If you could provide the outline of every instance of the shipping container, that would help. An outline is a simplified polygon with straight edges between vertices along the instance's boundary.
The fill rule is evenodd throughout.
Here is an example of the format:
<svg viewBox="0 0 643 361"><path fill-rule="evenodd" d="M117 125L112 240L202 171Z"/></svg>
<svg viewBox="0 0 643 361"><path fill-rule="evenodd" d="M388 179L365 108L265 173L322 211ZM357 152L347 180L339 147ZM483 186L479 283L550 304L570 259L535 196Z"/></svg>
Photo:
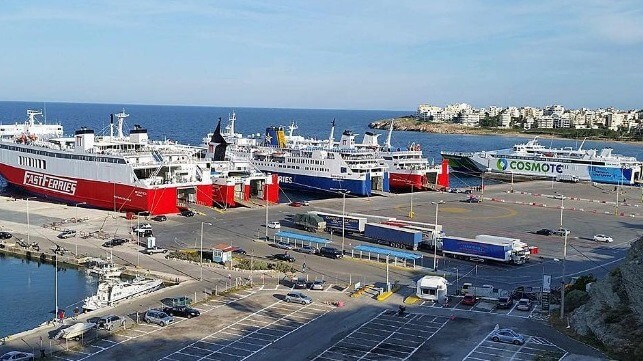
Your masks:
<svg viewBox="0 0 643 361"><path fill-rule="evenodd" d="M346 232L357 232L361 233L365 231L365 226L367 223L367 218L363 217L359 217L351 216L347 215L343 216L340 214L335 214L316 211L310 211L309 214L314 214L319 216L326 222L326 226L327 230L331 230L335 232L339 231L340 233L342 230L342 219L345 219L344 230Z"/></svg>
<svg viewBox="0 0 643 361"><path fill-rule="evenodd" d="M516 251L514 248L514 242L510 241L503 241L496 239L475 239L447 236L442 238L442 253L446 256L475 260L489 260L508 263L523 264L526 260L528 255L524 254L524 250Z"/></svg>

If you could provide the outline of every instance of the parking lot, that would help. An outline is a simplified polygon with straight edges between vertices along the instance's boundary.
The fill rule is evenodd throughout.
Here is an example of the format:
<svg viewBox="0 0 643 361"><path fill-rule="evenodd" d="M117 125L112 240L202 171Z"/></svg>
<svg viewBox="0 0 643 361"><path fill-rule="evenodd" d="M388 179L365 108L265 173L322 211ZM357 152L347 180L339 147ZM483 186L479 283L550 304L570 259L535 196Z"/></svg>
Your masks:
<svg viewBox="0 0 643 361"><path fill-rule="evenodd" d="M396 311L385 311L361 326L320 354L313 360L328 361L375 360L405 360L409 358L449 321L448 317L406 313L400 316Z"/></svg>
<svg viewBox="0 0 643 361"><path fill-rule="evenodd" d="M518 302L514 302L510 308L502 309L497 308L495 302L478 301L475 305L465 305L461 303L463 297L454 297L448 305L443 305L425 301L420 304L421 307L443 309L451 309L459 311L477 313L482 313L502 315L511 317L526 318L537 320L545 320L549 317L548 313L541 312L540 304L536 301L533 302L532 309L528 311L520 310L516 308Z"/></svg>
<svg viewBox="0 0 643 361"><path fill-rule="evenodd" d="M211 360L239 361L247 359L282 338L296 331L329 312L335 308L321 303L313 303L306 305L287 303L283 301L276 301L270 305L239 320L163 358L165 360L185 361L206 359Z"/></svg>
<svg viewBox="0 0 643 361"><path fill-rule="evenodd" d="M509 343L494 342L491 338L494 331L491 331L462 361L490 361L513 360L532 360L546 356L552 360L557 360L566 355L565 351L544 338L540 337L525 335L526 339L525 343L521 345L517 345Z"/></svg>

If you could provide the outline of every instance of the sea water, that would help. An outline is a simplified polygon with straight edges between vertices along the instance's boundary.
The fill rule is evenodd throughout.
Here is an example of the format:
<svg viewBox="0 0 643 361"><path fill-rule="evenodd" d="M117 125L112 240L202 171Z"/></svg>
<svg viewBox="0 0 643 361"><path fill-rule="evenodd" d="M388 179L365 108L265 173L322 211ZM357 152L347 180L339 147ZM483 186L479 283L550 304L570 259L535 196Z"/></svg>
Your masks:
<svg viewBox="0 0 643 361"><path fill-rule="evenodd" d="M56 274L54 265L31 260L0 255L0 338L9 335L34 328L47 321L53 319L56 305L55 290L55 280ZM74 308L82 306L82 302L85 298L94 294L97 288L97 280L76 269L58 267L58 308L65 310L66 315L73 315Z"/></svg>

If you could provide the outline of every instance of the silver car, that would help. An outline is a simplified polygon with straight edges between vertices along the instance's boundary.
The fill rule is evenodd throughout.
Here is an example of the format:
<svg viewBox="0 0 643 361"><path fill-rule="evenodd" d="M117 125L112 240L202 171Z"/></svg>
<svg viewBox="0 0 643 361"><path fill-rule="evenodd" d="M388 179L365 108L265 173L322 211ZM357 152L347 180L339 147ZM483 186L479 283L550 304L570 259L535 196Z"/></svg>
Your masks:
<svg viewBox="0 0 643 361"><path fill-rule="evenodd" d="M523 345L526 341L524 336L510 329L500 329L491 334L491 339L495 342L499 342L512 343L516 345Z"/></svg>
<svg viewBox="0 0 643 361"><path fill-rule="evenodd" d="M290 303L291 302L299 303L305 305L312 303L312 299L302 293L298 292L291 292L291 293L286 294L285 301Z"/></svg>
<svg viewBox="0 0 643 361"><path fill-rule="evenodd" d="M34 359L34 354L26 352L16 351L11 351L1 356L0 359L2 361L33 361Z"/></svg>
<svg viewBox="0 0 643 361"><path fill-rule="evenodd" d="M166 326L174 321L174 318L162 311L153 309L149 310L145 313L144 320L147 323L152 323L157 324L161 326Z"/></svg>

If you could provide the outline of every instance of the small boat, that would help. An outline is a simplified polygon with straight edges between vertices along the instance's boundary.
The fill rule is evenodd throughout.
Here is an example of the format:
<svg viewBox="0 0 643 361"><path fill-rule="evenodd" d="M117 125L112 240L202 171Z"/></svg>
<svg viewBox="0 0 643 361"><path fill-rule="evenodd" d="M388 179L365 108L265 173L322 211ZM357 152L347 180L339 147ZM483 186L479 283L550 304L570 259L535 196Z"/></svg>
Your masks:
<svg viewBox="0 0 643 361"><path fill-rule="evenodd" d="M105 278L116 278L120 277L125 268L126 267L120 266L110 262L106 262L101 260L100 262L95 262L94 265L87 269L87 274L98 277L102 279Z"/></svg>
<svg viewBox="0 0 643 361"><path fill-rule="evenodd" d="M158 279L147 279L142 277L138 277L131 281L126 281L116 278L107 278L99 283L96 295L86 298L82 308L85 311L91 311L116 304L121 301L137 297L154 291L162 287L162 281Z"/></svg>
<svg viewBox="0 0 643 361"><path fill-rule="evenodd" d="M63 339L67 340L76 338L80 338L83 334L96 327L96 323L86 322L79 322L68 327L61 329L54 337L54 339Z"/></svg>

